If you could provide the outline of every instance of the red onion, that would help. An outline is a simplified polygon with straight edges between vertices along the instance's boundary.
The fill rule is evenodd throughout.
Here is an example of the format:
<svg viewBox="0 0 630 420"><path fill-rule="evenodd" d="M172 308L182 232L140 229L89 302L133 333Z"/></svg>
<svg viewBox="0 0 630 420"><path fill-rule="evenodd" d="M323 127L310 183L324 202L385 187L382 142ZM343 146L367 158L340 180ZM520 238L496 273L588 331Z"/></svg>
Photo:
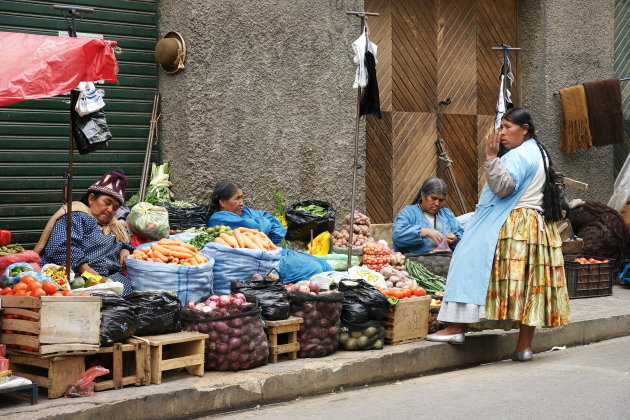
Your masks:
<svg viewBox="0 0 630 420"><path fill-rule="evenodd" d="M230 305L231 301L231 296L229 295L221 295L219 298L218 302L218 306L220 307L224 307Z"/></svg>
<svg viewBox="0 0 630 420"><path fill-rule="evenodd" d="M243 302L246 302L247 300L244 294L240 293L236 293L234 296L235 299L239 299Z"/></svg>
<svg viewBox="0 0 630 420"><path fill-rule="evenodd" d="M314 279L311 279L308 285L309 291L314 293L319 294L320 290L320 285L318 281Z"/></svg>

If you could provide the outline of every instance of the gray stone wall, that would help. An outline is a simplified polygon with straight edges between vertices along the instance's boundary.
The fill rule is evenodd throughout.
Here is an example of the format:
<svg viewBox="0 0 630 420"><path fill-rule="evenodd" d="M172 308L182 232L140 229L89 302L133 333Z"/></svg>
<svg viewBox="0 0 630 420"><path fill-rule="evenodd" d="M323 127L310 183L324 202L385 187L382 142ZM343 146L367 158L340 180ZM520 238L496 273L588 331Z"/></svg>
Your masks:
<svg viewBox="0 0 630 420"><path fill-rule="evenodd" d="M299 199L318 199L331 202L342 216L350 209L356 92L351 86L354 76L351 43L359 34L359 19L345 15L345 10L362 10L363 1L307 0L244 1L240 0L161 0L160 5L160 26L162 35L172 29L184 36L187 47L186 69L174 75L160 74L162 112L159 135L164 160L170 162L173 188L177 198L202 203L208 202L213 185L219 180L228 179L240 183L244 188L246 204L254 208L270 210L274 208L271 191L276 187L285 193L288 205ZM364 175L362 169L359 173L358 208L365 209ZM363 133L359 150L364 150Z"/></svg>
<svg viewBox="0 0 630 420"><path fill-rule="evenodd" d="M589 184L589 190L585 192L569 189L571 198L579 198L607 203L612 193L614 180L613 169L613 146L593 148L568 155L558 149L562 116L559 96L553 94L560 89L591 81L595 81L613 77L613 52L615 0L519 0L519 45L523 50L519 52L520 64L520 86L522 94L522 105L532 111L541 142L547 146L554 162L563 173L569 177Z"/></svg>

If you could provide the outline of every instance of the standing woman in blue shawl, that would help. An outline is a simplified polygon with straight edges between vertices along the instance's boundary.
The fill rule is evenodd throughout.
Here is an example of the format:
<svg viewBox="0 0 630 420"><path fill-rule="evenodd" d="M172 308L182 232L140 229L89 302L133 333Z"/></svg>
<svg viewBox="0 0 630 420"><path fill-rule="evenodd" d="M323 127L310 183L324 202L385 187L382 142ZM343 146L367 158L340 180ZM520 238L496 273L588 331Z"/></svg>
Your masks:
<svg viewBox="0 0 630 420"><path fill-rule="evenodd" d="M245 227L258 230L266 234L274 244L280 244L287 231L280 221L266 211L251 209L244 205L242 189L239 185L228 181L222 181L216 184L212 194L210 206L211 215L208 222L208 227L223 225L228 226L233 229L240 227ZM310 279L313 275L327 271L332 271L332 267L324 260L308 254L282 247L280 266L280 277L287 283Z"/></svg>
<svg viewBox="0 0 630 420"><path fill-rule="evenodd" d="M543 328L568 324L570 311L561 248L561 240L554 223L543 218L543 193L547 175L543 161L543 152L550 165L549 155L536 138L534 125L529 110L513 108L503 116L501 129L486 139L484 167L487 179L473 218L455 251L450 266L444 300L437 320L450 323L447 328L427 336L427 340L460 344L464 342L464 329L466 324L475 324L482 320L513 321L520 324L520 332L513 359L519 361L533 360L531 345L536 325ZM508 151L504 156L497 157L500 142ZM491 326L485 321L481 325Z"/></svg>

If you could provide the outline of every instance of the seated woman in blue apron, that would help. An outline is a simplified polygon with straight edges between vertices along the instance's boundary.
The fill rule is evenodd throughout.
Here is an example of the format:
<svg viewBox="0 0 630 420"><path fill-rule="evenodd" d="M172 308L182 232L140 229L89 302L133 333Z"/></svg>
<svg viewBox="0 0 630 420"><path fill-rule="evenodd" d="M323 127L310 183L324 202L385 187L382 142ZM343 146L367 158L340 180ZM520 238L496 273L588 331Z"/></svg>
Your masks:
<svg viewBox="0 0 630 420"><path fill-rule="evenodd" d="M451 210L442 206L447 197L448 193L447 185L441 178L431 177L424 182L411 204L403 208L397 216L392 228L392 238L395 251L414 254L422 254L434 251L444 239L447 244L453 250L464 232L459 222Z"/></svg>
<svg viewBox="0 0 630 420"><path fill-rule="evenodd" d="M208 227L223 225L228 226L233 229L240 227L256 229L266 234L275 245L280 244L287 231L280 221L266 211L252 209L244 205L243 192L240 186L232 182L222 181L216 184L212 194L210 206L211 215L208 222ZM282 255L280 263L280 276L285 283L290 283L302 280L307 280L314 275L322 272L334 270L327 262L317 257L298 251L282 248Z"/></svg>

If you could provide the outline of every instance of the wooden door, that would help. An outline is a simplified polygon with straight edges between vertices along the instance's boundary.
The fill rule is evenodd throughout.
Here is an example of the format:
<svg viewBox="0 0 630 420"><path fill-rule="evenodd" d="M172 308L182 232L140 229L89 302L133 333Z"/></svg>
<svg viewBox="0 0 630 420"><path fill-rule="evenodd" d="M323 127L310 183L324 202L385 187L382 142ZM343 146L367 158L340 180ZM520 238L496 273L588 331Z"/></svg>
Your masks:
<svg viewBox="0 0 630 420"><path fill-rule="evenodd" d="M371 40L378 45L378 62L377 71L383 115L381 121L369 115L366 126L366 197L368 214L376 224L392 222L399 210L410 203L424 180L430 176L440 175L435 143L438 138L445 140L457 182L464 196L465 205L463 210L456 203L453 186L449 185L451 193L447 204L457 214L473 210L480 189L482 172L479 157L479 148L486 132L491 129L498 89L498 74L501 62L501 53L490 48L505 43L517 46L517 0L365 0L365 10L380 13L379 17L368 19ZM518 57L511 55L513 72L517 75ZM513 88L513 98L517 104L518 92Z"/></svg>

